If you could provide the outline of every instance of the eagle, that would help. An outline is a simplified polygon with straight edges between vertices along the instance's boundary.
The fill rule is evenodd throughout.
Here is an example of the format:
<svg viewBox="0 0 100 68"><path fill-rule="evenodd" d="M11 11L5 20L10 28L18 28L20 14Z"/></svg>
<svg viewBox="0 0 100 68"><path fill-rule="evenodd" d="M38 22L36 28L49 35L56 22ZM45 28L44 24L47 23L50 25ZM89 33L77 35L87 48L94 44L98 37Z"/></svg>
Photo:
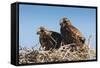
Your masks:
<svg viewBox="0 0 100 68"><path fill-rule="evenodd" d="M61 25L60 31L63 38L63 42L65 45L68 44L75 43L77 45L82 46L85 42L85 37L83 37L82 33L75 27L74 27L69 19L65 17L63 17L60 21L60 27Z"/></svg>
<svg viewBox="0 0 100 68"><path fill-rule="evenodd" d="M39 41L41 45L41 46L44 50L48 50L57 49L61 46L62 42L61 44L62 40L62 37L60 33L53 31L51 31L46 28L42 26L42 28L41 26L37 32L38 36L39 34Z"/></svg>

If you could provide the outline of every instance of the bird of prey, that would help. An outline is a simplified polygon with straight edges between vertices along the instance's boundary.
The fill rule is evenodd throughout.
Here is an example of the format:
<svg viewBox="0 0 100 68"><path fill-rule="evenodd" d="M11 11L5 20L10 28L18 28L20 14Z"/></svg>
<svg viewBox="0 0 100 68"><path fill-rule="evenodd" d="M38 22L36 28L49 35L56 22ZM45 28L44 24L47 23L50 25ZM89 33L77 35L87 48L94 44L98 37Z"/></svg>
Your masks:
<svg viewBox="0 0 100 68"><path fill-rule="evenodd" d="M62 40L62 36L57 32L53 31L50 31L44 27L40 27L39 30L40 31L37 31L38 36L39 34L39 41L41 45L41 47L45 50L58 49L61 45Z"/></svg>
<svg viewBox="0 0 100 68"><path fill-rule="evenodd" d="M63 17L60 21L60 27L61 25L60 31L63 38L64 45L65 44L69 44L74 43L78 45L83 45L85 43L85 39L79 30L75 27L74 27L69 19L65 17Z"/></svg>

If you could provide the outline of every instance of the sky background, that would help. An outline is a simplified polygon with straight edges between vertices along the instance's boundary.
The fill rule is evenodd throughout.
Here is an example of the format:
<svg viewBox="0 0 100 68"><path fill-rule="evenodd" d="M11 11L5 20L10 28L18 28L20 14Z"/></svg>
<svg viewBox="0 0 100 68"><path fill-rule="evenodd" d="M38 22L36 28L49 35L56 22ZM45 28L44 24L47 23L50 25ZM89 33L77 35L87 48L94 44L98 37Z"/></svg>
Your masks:
<svg viewBox="0 0 100 68"><path fill-rule="evenodd" d="M95 45L96 41L95 37L96 35L96 31L95 33L96 27L96 9L87 8L83 8L67 7L46 6L34 5L30 5L20 4L19 7L19 45L23 47L33 47L37 44L39 45L35 47L37 48L41 45L37 43L39 43L39 37L36 33L39 27L42 26L46 27L50 30L55 31L60 33L60 27L59 22L61 18L66 16L72 23L73 25L79 29L86 38L86 44L88 39L88 38L91 34L92 36L92 38L90 43L91 47L95 48L96 44Z"/></svg>

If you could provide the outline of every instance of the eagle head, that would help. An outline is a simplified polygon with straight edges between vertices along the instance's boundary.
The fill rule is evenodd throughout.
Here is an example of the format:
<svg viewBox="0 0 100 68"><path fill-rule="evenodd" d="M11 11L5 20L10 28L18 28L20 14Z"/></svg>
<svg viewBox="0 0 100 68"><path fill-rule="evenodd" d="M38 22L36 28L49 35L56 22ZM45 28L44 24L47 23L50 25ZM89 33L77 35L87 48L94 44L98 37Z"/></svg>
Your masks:
<svg viewBox="0 0 100 68"><path fill-rule="evenodd" d="M60 26L63 27L71 25L71 23L69 19L65 17L63 17L60 21Z"/></svg>
<svg viewBox="0 0 100 68"><path fill-rule="evenodd" d="M41 26L41 28L40 26L37 32L37 35L46 35L48 32L47 28Z"/></svg>

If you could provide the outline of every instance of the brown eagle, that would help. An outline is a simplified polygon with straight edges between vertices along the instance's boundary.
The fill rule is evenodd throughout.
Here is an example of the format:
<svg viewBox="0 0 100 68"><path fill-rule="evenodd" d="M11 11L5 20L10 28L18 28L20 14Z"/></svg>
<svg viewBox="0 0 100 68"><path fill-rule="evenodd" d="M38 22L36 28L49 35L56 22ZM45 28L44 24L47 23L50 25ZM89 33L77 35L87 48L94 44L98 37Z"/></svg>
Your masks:
<svg viewBox="0 0 100 68"><path fill-rule="evenodd" d="M57 49L61 46L62 38L62 36L58 33L54 31L50 31L43 27L40 27L38 32L37 33L39 36L39 40L41 45L44 50Z"/></svg>
<svg viewBox="0 0 100 68"><path fill-rule="evenodd" d="M71 21L67 18L65 17L61 19L60 23L61 29L60 27L61 36L62 34L64 44L69 44L74 43L78 45L83 45L85 43L85 39L79 30L71 24Z"/></svg>

